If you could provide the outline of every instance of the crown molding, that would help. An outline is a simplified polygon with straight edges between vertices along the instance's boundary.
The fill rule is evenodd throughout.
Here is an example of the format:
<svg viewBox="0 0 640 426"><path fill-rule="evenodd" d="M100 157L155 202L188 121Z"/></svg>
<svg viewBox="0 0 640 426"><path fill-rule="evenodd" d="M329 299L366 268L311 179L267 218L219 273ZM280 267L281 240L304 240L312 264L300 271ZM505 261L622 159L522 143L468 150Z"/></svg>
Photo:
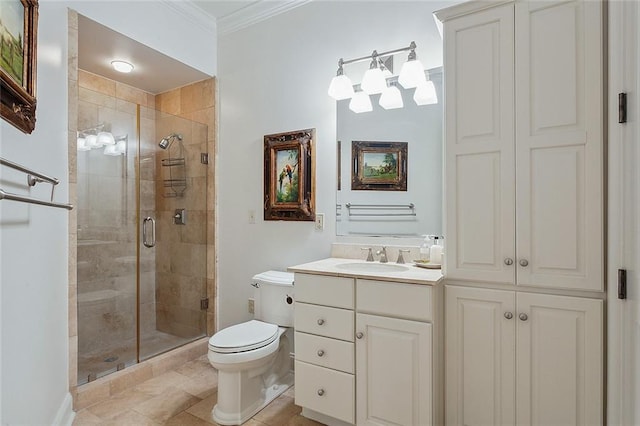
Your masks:
<svg viewBox="0 0 640 426"><path fill-rule="evenodd" d="M198 7L189 1L163 0L159 0L162 4L190 20L205 30L213 34L217 34L217 27L216 18L207 13L202 9Z"/></svg>
<svg viewBox="0 0 640 426"><path fill-rule="evenodd" d="M226 35L245 28L308 3L313 0L295 0L273 1L260 0L256 1L237 11L217 20L217 25L218 35Z"/></svg>

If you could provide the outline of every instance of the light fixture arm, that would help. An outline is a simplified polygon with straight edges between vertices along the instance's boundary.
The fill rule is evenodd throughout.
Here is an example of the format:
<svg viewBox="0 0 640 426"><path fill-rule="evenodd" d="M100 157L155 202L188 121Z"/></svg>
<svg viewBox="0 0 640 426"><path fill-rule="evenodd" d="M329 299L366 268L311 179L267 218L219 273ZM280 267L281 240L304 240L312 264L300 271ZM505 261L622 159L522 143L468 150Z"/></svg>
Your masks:
<svg viewBox="0 0 640 426"><path fill-rule="evenodd" d="M413 40L409 46L392 50L387 51L380 53L374 50L374 54L360 57L352 59L344 60L341 57L338 63L340 68L342 65L346 65L372 59L373 55L380 57L386 56L397 53L411 50L413 55L415 56L415 50L417 46Z"/></svg>

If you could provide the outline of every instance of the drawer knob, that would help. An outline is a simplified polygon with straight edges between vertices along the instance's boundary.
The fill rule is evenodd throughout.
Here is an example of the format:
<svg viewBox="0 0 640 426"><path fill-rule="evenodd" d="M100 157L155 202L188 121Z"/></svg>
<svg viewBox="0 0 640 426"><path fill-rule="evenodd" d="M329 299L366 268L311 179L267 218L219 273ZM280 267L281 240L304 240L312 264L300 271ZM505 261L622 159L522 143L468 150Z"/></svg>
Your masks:
<svg viewBox="0 0 640 426"><path fill-rule="evenodd" d="M317 351L317 355L320 357L321 357L325 354L324 350L321 349Z"/></svg>
<svg viewBox="0 0 640 426"><path fill-rule="evenodd" d="M527 267L529 263L527 259L521 259L519 262L520 266L525 267Z"/></svg>
<svg viewBox="0 0 640 426"><path fill-rule="evenodd" d="M319 396L323 396L325 393L324 389L318 389L317 393Z"/></svg>
<svg viewBox="0 0 640 426"><path fill-rule="evenodd" d="M323 319L318 319L317 322L318 325L323 325L325 322L325 320Z"/></svg>
<svg viewBox="0 0 640 426"><path fill-rule="evenodd" d="M509 320L513 318L513 313L509 312L505 312L504 315L505 318Z"/></svg>
<svg viewBox="0 0 640 426"><path fill-rule="evenodd" d="M504 263L505 265L509 266L513 264L513 259L511 258L505 258Z"/></svg>
<svg viewBox="0 0 640 426"><path fill-rule="evenodd" d="M522 312L519 316L519 319L522 321L527 321L528 317L527 314L523 313Z"/></svg>
<svg viewBox="0 0 640 426"><path fill-rule="evenodd" d="M361 332L357 332L356 334L356 338L358 339L362 339L364 336L365 335Z"/></svg>

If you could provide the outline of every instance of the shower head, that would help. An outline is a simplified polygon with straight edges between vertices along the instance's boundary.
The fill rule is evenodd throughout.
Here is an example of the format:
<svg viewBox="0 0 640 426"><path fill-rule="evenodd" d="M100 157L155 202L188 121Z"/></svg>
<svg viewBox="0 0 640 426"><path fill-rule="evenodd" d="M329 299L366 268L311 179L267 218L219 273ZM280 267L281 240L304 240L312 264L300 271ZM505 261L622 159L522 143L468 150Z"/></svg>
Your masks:
<svg viewBox="0 0 640 426"><path fill-rule="evenodd" d="M159 147L166 150L170 145L173 141L173 140L177 138L180 142L182 139L182 135L180 134L173 133L163 138L159 143Z"/></svg>

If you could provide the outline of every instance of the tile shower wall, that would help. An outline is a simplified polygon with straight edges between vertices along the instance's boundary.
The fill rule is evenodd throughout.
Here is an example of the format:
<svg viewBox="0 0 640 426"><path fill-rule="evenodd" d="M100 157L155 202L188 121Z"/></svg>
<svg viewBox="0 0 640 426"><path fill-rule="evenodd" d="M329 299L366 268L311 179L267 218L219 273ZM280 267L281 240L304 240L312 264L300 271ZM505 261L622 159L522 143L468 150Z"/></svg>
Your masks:
<svg viewBox="0 0 640 426"><path fill-rule="evenodd" d="M78 240L77 268L78 290L78 351L80 359L78 377L82 383L89 373L105 371L107 365L100 365L111 351L118 356L117 362L136 363L136 244L135 143L129 143L127 156L104 156L101 150L78 152L77 170L78 182L77 236ZM78 74L78 130L87 129L104 122L115 136L128 135L129 142L135 142L137 135L137 105L155 107L155 97L138 89L80 70ZM155 330L155 253L151 250L141 253L140 309L141 335ZM147 136L140 141L143 161L146 155L149 163L154 164L155 116L153 109L142 108L140 120L141 134ZM148 203L155 203L153 176L141 176L142 195Z"/></svg>
<svg viewBox="0 0 640 426"><path fill-rule="evenodd" d="M166 197L167 189L163 186L169 170L160 163L170 152L161 152L156 159L157 174L155 191L158 220L158 233L156 285L156 324L160 331L187 338L214 333L215 292L214 277L215 266L214 249L214 221L213 212L214 200L213 177L215 124L214 119L215 81L213 78L156 95L156 133L158 140L172 133L182 133L184 147L186 188L183 197ZM174 225L172 219L176 209L186 209L187 226ZM209 298L209 307L205 316L199 306L202 298ZM201 163L201 153L209 153L209 165ZM177 143L170 150L176 151Z"/></svg>

